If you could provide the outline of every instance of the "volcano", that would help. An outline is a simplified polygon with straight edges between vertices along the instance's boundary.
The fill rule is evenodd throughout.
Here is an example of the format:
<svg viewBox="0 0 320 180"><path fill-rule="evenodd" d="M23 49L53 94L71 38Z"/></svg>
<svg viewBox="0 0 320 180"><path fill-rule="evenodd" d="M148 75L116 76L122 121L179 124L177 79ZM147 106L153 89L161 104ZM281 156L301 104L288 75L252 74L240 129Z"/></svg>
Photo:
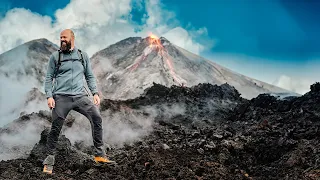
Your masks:
<svg viewBox="0 0 320 180"><path fill-rule="evenodd" d="M202 83L208 83L220 85L226 83L232 85L241 93L242 97L250 99L262 93L293 93L275 86L250 78L232 71L213 62L191 53L173 44L163 37L159 38L152 35L146 38L134 37L125 39L102 50L94 54L91 59L92 59L94 71L97 76L100 90L105 97L112 99L121 99L123 100L138 97L143 91L154 83L158 83L169 87L173 85L184 86L193 86Z"/></svg>

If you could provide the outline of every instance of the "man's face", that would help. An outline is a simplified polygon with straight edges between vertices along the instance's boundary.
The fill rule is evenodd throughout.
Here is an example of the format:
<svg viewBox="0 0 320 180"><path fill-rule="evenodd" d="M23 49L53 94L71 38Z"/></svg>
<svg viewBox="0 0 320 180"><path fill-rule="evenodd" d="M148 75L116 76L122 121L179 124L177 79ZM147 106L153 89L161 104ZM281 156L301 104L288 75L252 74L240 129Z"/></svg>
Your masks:
<svg viewBox="0 0 320 180"><path fill-rule="evenodd" d="M60 43L61 41L60 48L61 50L66 52L70 50L71 48L71 42L72 38L71 37L71 33L67 31L63 31L60 35Z"/></svg>

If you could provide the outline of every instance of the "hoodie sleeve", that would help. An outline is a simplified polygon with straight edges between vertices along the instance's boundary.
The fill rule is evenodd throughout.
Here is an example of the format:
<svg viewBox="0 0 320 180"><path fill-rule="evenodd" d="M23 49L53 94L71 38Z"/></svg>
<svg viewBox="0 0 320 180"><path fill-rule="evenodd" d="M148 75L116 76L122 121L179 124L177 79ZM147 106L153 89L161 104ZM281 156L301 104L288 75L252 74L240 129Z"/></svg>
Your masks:
<svg viewBox="0 0 320 180"><path fill-rule="evenodd" d="M92 70L90 58L88 57L87 53L82 53L84 54L84 58L86 62L85 64L86 66L85 71L84 75L85 74L86 81L90 90L92 94L98 93L96 81L96 79L94 75Z"/></svg>
<svg viewBox="0 0 320 180"><path fill-rule="evenodd" d="M52 54L49 59L49 60L47 68L47 72L46 74L44 87L46 95L47 98L52 97L52 84L53 78L55 67L55 60L53 54Z"/></svg>

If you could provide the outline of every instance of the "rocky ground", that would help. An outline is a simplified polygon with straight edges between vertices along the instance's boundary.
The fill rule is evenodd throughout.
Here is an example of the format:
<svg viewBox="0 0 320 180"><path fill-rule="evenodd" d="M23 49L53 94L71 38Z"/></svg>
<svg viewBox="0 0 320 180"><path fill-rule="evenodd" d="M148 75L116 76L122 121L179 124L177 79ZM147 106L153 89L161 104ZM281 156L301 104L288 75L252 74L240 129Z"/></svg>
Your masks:
<svg viewBox="0 0 320 180"><path fill-rule="evenodd" d="M300 97L290 98L279 100L275 97L263 94L251 100L241 98L239 92L229 85L215 86L208 84L201 84L190 88L173 86L169 88L156 84L149 89L140 98L124 101L103 100L101 104L101 111L110 110L116 112L122 110L132 113L145 113L141 109L147 106L156 107L160 112L156 118L152 133L142 139L121 148L107 147L108 156L118 164L110 166L96 166L92 160L92 147L86 147L79 143L72 145L64 135L60 137L57 160L53 175L46 175L42 173L42 161L44 157L44 145L48 131L47 129L42 132L40 141L34 147L27 159L17 159L0 162L0 179L123 179L278 179L320 179L320 83L312 84L310 92ZM184 105L185 113L172 116L165 115L166 109L162 109L164 104L175 104Z"/></svg>

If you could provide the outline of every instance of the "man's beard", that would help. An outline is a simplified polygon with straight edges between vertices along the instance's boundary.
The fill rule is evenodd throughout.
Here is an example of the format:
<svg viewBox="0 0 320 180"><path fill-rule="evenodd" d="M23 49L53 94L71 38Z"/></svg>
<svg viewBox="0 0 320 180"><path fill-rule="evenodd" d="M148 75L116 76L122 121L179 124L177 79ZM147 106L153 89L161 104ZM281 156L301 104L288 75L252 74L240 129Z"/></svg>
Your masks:
<svg viewBox="0 0 320 180"><path fill-rule="evenodd" d="M64 52L69 52L71 48L71 41L61 41L60 51L61 50Z"/></svg>

